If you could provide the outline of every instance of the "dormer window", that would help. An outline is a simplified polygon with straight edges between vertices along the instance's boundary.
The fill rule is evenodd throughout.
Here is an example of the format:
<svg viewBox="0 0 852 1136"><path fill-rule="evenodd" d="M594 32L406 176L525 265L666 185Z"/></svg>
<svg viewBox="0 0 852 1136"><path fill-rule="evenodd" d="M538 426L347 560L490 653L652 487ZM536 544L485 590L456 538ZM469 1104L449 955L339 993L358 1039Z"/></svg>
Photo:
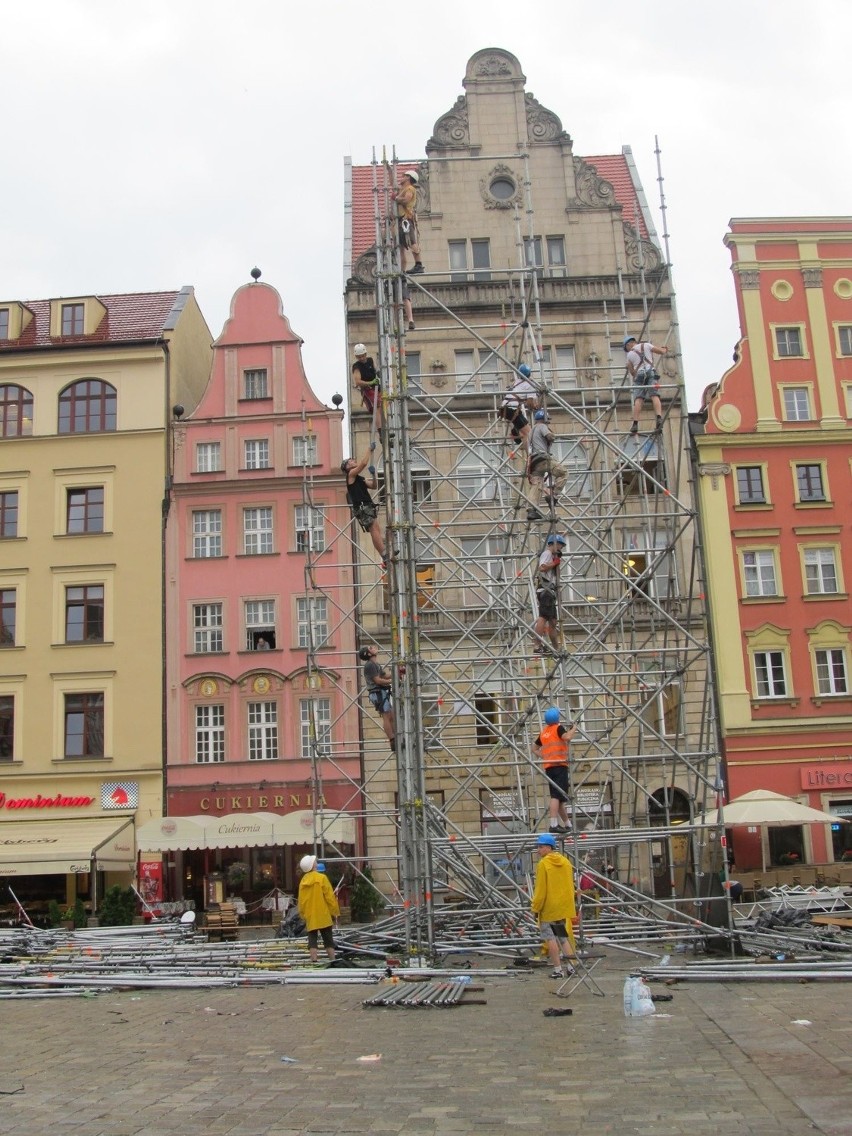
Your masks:
<svg viewBox="0 0 852 1136"><path fill-rule="evenodd" d="M78 336L84 334L84 322L85 308L83 303L72 303L70 304L63 304L61 309L62 323L62 336Z"/></svg>
<svg viewBox="0 0 852 1136"><path fill-rule="evenodd" d="M10 312L8 308L0 308L0 340L6 340L9 338Z"/></svg>

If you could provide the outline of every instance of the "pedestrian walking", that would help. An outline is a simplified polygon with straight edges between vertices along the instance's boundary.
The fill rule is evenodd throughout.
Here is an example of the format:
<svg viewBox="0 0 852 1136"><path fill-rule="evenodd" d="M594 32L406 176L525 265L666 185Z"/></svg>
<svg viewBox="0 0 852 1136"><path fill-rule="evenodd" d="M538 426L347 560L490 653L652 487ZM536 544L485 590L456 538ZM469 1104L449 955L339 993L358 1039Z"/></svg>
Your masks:
<svg viewBox="0 0 852 1136"><path fill-rule="evenodd" d="M552 833L563 834L569 830L569 820L567 804L569 799L569 780L568 767L570 743L576 735L577 728L575 723L561 724L561 711L555 707L549 707L544 714L545 726L533 743L548 781L550 795L549 812L549 827Z"/></svg>
<svg viewBox="0 0 852 1136"><path fill-rule="evenodd" d="M550 832L538 836L537 845L539 860L536 869L535 887L531 901L531 909L538 919L541 937L547 948L552 967L552 978L562 978L573 973L573 965L576 961L573 934L573 922L576 916L573 870L568 859L556 850L556 838Z"/></svg>
<svg viewBox="0 0 852 1136"><path fill-rule="evenodd" d="M306 926L309 952L312 964L318 962L318 940L321 935L326 954L332 962L335 957L335 949L333 937L333 925L340 912L337 900L327 875L317 870L317 856L308 854L302 857L299 869L304 873L299 885L298 900L298 911Z"/></svg>

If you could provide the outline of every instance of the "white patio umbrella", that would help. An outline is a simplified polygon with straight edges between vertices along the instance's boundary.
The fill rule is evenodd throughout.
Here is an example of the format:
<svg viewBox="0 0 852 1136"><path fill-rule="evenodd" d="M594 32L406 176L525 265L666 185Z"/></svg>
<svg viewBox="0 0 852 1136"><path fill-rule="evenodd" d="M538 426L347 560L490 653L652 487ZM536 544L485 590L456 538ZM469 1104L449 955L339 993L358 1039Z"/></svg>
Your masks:
<svg viewBox="0 0 852 1136"><path fill-rule="evenodd" d="M836 823L844 818L804 805L792 798L769 790L757 789L732 800L723 806L722 810L712 810L695 819L697 825L713 827L722 824L726 827L749 826L778 827L820 823ZM765 858L762 869L766 870Z"/></svg>

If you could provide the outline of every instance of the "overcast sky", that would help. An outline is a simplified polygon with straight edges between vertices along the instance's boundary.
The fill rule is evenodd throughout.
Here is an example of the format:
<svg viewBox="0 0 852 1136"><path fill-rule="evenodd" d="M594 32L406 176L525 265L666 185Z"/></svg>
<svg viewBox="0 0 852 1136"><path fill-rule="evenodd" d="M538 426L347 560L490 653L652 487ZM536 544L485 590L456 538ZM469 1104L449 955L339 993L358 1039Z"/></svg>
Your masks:
<svg viewBox="0 0 852 1136"><path fill-rule="evenodd" d="M713 5L686 0L611 0L598 6L550 0L422 3L222 0L31 0L26 4L4 3L0 58L0 100L4 109L0 191L0 300L170 289L191 283L214 336L220 332L232 294L256 263L281 295L293 328L303 339L308 378L325 401L349 381L342 312L343 156L367 163L373 147L394 146L401 157L421 156L434 123L459 96L467 59L482 47L502 47L519 57L531 93L561 118L579 156L632 148L659 229L655 134L660 141L689 406L695 410L702 389L726 370L738 331L729 261L722 239L731 216L848 215L852 212L849 63L852 0L717 0Z"/></svg>

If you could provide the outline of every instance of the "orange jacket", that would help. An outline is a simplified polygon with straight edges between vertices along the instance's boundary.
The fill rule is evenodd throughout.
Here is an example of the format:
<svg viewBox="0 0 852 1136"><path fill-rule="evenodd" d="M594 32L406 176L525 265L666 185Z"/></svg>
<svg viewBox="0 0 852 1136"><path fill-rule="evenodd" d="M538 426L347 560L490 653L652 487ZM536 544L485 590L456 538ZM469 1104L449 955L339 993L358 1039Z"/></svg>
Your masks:
<svg viewBox="0 0 852 1136"><path fill-rule="evenodd" d="M540 734L540 748L542 763L545 768L555 766L568 764L569 748L569 742L563 737L558 736L561 724L557 723L545 727Z"/></svg>

